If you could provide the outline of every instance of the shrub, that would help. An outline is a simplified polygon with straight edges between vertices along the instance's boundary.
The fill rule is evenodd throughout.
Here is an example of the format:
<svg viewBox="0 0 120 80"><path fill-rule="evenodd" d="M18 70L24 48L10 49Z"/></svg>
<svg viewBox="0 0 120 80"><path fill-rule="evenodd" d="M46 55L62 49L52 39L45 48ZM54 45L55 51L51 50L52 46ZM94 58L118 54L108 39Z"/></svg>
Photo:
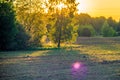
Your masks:
<svg viewBox="0 0 120 80"><path fill-rule="evenodd" d="M91 37L96 35L96 34L95 30L92 25L82 25L78 27L78 31L77 31L79 36Z"/></svg>

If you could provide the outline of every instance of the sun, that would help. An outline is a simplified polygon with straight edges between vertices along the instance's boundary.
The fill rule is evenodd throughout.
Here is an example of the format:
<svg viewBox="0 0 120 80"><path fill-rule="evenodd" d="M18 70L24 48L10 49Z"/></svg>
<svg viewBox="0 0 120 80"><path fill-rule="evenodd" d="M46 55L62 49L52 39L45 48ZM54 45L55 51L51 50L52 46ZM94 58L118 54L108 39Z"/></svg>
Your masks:
<svg viewBox="0 0 120 80"><path fill-rule="evenodd" d="M84 0L76 0L76 3L79 3L78 7L77 5L78 13L87 13L88 10L87 9L88 5L86 4L89 3Z"/></svg>

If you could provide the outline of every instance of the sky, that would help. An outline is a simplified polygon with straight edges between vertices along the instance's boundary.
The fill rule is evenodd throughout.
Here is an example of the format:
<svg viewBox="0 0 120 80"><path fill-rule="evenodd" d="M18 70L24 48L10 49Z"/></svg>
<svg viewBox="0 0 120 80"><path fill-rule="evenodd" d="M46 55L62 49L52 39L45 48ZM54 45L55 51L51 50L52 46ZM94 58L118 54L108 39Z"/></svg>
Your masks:
<svg viewBox="0 0 120 80"><path fill-rule="evenodd" d="M82 12L83 13L87 13L92 16L94 17L105 16L106 18L110 17L114 17L112 18L115 19L117 22L120 18L120 0L76 0L80 3L78 7L80 14Z"/></svg>

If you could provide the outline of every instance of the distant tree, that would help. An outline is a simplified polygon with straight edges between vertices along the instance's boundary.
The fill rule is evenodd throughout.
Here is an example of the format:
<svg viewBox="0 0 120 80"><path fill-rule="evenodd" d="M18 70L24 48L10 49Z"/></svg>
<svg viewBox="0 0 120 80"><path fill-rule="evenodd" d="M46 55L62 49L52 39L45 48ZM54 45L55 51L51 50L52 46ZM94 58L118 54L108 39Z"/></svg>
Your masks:
<svg viewBox="0 0 120 80"><path fill-rule="evenodd" d="M117 30L117 22L111 17L110 16L107 20L107 21L109 25L110 26L115 30Z"/></svg>
<svg viewBox="0 0 120 80"><path fill-rule="evenodd" d="M76 23L74 24L79 25L84 25L88 24L88 25L92 23L92 19L91 16L85 13L80 13L82 14L76 14L75 17Z"/></svg>
<svg viewBox="0 0 120 80"><path fill-rule="evenodd" d="M112 37L116 35L116 31L111 27L109 25L107 21L105 21L102 27L102 31L101 29L102 33L102 35L105 37Z"/></svg>
<svg viewBox="0 0 120 80"><path fill-rule="evenodd" d="M13 8L12 2L6 2L2 1L4 2L0 2L0 50L7 50L14 49L16 45L16 42L14 42L16 34L17 34L17 29L15 23L15 14Z"/></svg>
<svg viewBox="0 0 120 80"><path fill-rule="evenodd" d="M116 32L117 30L117 35L120 36L120 19L119 22L117 24L117 29Z"/></svg>
<svg viewBox="0 0 120 80"><path fill-rule="evenodd" d="M93 26L89 25L81 25L80 27L79 25L78 32L78 36L80 36L91 37L96 35L95 28L94 30Z"/></svg>
<svg viewBox="0 0 120 80"><path fill-rule="evenodd" d="M101 35L101 29L106 19L105 17L101 16L99 17L92 18L92 23L91 24L94 28L96 32L96 35L99 35L97 36Z"/></svg>

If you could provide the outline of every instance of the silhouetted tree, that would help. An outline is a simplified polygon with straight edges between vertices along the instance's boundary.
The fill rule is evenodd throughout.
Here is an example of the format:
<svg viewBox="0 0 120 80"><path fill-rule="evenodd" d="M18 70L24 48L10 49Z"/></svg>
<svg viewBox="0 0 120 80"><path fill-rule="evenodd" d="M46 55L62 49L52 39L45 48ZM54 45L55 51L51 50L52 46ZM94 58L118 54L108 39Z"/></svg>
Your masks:
<svg viewBox="0 0 120 80"><path fill-rule="evenodd" d="M14 42L16 34L17 34L17 29L15 23L15 16L12 4L12 2L1 2L0 5L0 50L7 50L14 49L16 45L16 42Z"/></svg>

